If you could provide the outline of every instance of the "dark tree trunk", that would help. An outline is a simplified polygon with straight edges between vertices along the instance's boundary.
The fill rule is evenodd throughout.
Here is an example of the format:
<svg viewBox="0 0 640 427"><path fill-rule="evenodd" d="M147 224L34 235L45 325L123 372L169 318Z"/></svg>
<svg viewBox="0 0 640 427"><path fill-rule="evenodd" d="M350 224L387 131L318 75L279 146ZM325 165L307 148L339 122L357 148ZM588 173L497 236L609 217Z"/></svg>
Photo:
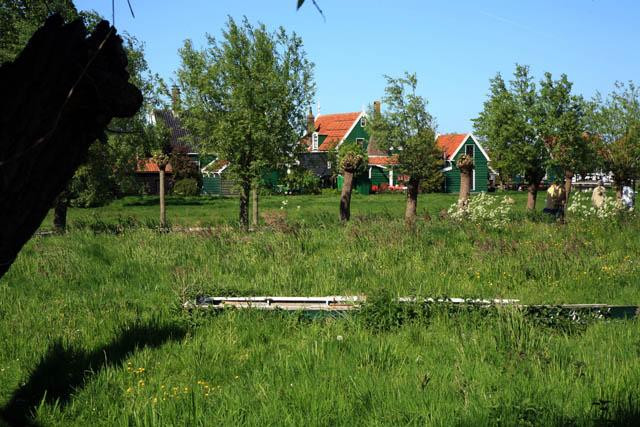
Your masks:
<svg viewBox="0 0 640 427"><path fill-rule="evenodd" d="M620 201L622 199L623 181L622 179L614 179L615 192L616 196L616 200Z"/></svg>
<svg viewBox="0 0 640 427"><path fill-rule="evenodd" d="M7 271L20 250L37 229L53 204L54 200L64 189L78 167L85 159L90 144L100 137L113 117L132 117L143 103L140 91L128 82L127 59L120 39L106 21L100 22L89 38L82 20L65 25L60 15L53 15L34 34L25 48L13 62L3 64L0 68L0 207L0 277Z"/></svg>
<svg viewBox="0 0 640 427"><path fill-rule="evenodd" d="M405 221L406 225L411 226L415 224L417 213L417 207L420 179L411 178L408 183L407 188L407 194L405 214Z"/></svg>
<svg viewBox="0 0 640 427"><path fill-rule="evenodd" d="M527 210L531 211L535 210L537 198L539 183L529 183L528 188L527 206Z"/></svg>
<svg viewBox="0 0 640 427"><path fill-rule="evenodd" d="M54 231L58 233L63 233L66 231L67 217L68 203L68 199L66 191L61 194L57 198L54 203L54 214L53 223Z"/></svg>
<svg viewBox="0 0 640 427"><path fill-rule="evenodd" d="M564 197L562 201L563 211L565 210L568 205L570 195L572 188L572 179L574 175L574 173L568 170L565 174L564 188L565 192Z"/></svg>
<svg viewBox="0 0 640 427"><path fill-rule="evenodd" d="M472 174L472 169L468 169L460 169L460 180L461 178L460 186L460 190L458 204L459 208L463 209L467 207L468 203L469 194L470 194Z"/></svg>
<svg viewBox="0 0 640 427"><path fill-rule="evenodd" d="M251 183L248 179L241 182L240 195L239 201L240 205L239 220L240 226L246 230L249 226L249 199L251 187Z"/></svg>
<svg viewBox="0 0 640 427"><path fill-rule="evenodd" d="M344 222L345 221L349 221L350 217L350 203L353 186L353 172L344 171L342 193L341 191L340 208L340 220Z"/></svg>
<svg viewBox="0 0 640 427"><path fill-rule="evenodd" d="M258 185L254 183L252 187L252 225L254 228L258 226L258 221L259 209L258 202L259 204Z"/></svg>
<svg viewBox="0 0 640 427"><path fill-rule="evenodd" d="M160 167L159 176L159 192L160 214L160 227L165 229L166 225L166 219L165 196L165 172L164 167Z"/></svg>

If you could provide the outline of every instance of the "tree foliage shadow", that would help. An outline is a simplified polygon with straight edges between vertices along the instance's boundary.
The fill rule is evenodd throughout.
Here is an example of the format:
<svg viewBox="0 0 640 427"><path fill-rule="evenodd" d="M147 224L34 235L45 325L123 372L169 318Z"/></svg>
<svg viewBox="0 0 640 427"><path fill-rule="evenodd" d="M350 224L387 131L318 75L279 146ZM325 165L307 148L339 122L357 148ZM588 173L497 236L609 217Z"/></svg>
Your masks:
<svg viewBox="0 0 640 427"><path fill-rule="evenodd" d="M113 341L90 352L66 345L60 339L51 344L39 363L35 366L25 384L14 391L10 400L0 411L0 422L4 421L9 426L39 426L32 418L34 412L42 402L49 404L56 404L63 409L70 401L74 392L80 389L95 375L105 368L119 366L136 351L145 348L157 348L167 342L180 340L186 336L186 329L181 326L171 325L160 325L156 322L149 323L124 326Z"/></svg>
<svg viewBox="0 0 640 427"><path fill-rule="evenodd" d="M196 198L186 198L180 197L172 196L166 198L165 203L168 206L197 206L205 204L205 200L200 200ZM130 201L123 203L123 206L127 207L140 206L155 206L159 204L159 197L153 197L151 198L145 198L140 200Z"/></svg>

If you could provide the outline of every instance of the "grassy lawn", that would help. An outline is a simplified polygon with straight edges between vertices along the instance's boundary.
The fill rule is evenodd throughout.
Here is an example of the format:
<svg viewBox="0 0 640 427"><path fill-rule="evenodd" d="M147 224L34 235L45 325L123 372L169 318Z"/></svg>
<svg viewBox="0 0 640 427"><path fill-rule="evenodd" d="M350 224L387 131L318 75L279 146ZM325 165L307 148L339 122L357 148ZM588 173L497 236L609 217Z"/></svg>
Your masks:
<svg viewBox="0 0 640 427"><path fill-rule="evenodd" d="M351 222L343 227L337 220L338 195L263 198L262 213L286 212L286 221L247 234L236 229L237 199L170 199L168 217L175 226L213 225L211 231L161 234L145 227L126 227L117 234L100 232L96 224L152 224L158 214L154 198L127 198L100 209L70 209L71 232L63 236L32 238L0 285L0 403L6 417L21 425L32 419L43 425L210 425L214 424L361 425L381 424L452 425L555 425L634 424L640 417L640 345L638 320L573 323L561 320L544 323L511 309L452 312L444 309L406 313L384 298L363 313L343 317L312 320L293 314L226 311L220 314L186 313L179 303L198 294L274 295L380 294L381 290L396 295L517 298L526 303L605 303L640 304L639 220L559 224L524 220L524 194L512 194L518 210L509 226L493 229L439 219L438 213L456 200L452 195L421 196L419 210L430 215L411 233L401 223L405 199L400 195L354 196ZM50 228L50 217L41 228Z"/></svg>

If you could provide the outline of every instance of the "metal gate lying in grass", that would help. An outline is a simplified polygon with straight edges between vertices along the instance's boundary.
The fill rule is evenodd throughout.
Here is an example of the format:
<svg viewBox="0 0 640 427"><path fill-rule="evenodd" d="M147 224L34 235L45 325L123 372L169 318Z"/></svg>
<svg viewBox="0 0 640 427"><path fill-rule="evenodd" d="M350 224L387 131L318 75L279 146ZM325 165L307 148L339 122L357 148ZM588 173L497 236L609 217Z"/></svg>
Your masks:
<svg viewBox="0 0 640 427"><path fill-rule="evenodd" d="M308 312L345 312L359 310L366 301L366 296L332 296L310 297L281 297L269 296L247 297L214 297L202 296L193 301L184 302L183 307L187 309L199 308L204 309L223 309L227 308L269 310L299 311ZM428 298L420 300L410 297L397 298L398 303L408 304L412 303L466 305L481 307L509 306L534 311L548 312L552 315L562 315L571 319L578 319L586 315L599 318L632 318L640 316L640 306L628 305L588 304L569 304L547 305L539 304L525 305L514 299L498 299Z"/></svg>

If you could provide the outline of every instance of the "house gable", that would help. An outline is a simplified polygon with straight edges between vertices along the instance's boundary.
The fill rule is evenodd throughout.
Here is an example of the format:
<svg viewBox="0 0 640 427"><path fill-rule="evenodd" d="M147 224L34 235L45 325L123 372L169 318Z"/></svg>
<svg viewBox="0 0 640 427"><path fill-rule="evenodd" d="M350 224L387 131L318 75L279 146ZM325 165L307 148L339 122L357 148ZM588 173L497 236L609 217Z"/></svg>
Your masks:
<svg viewBox="0 0 640 427"><path fill-rule="evenodd" d="M438 135L437 140L438 146L443 150L447 164L443 170L445 177L445 192L458 192L460 189L460 172L456 165L457 160L464 154L473 147L474 169L472 179L472 192L487 191L488 183L489 168L488 164L490 160L486 152L473 135L469 133L467 134L458 134Z"/></svg>

